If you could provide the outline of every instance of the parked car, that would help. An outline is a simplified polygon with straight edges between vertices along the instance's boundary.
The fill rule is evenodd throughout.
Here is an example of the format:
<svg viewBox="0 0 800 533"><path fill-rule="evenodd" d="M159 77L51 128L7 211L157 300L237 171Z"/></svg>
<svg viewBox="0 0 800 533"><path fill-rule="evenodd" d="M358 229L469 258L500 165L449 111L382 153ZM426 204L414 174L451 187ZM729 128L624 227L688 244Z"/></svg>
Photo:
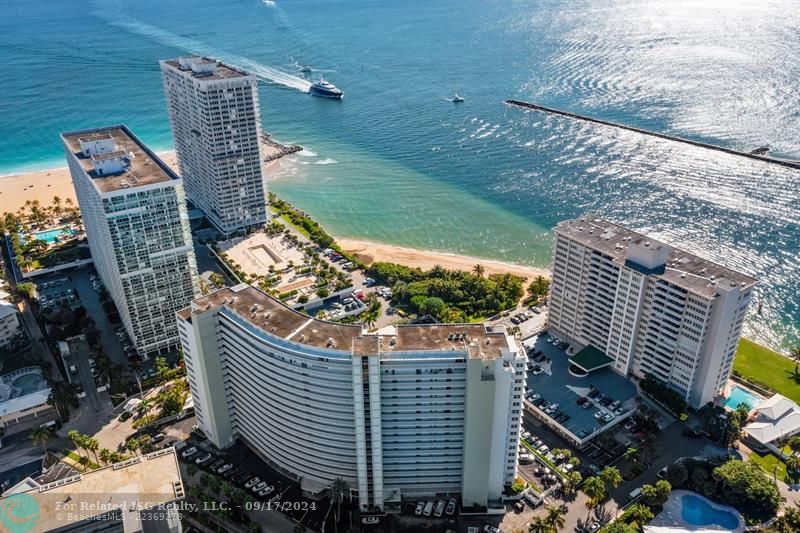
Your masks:
<svg viewBox="0 0 800 533"><path fill-rule="evenodd" d="M274 492L274 487L270 485L269 485L257 493L259 497L265 497Z"/></svg>
<svg viewBox="0 0 800 533"><path fill-rule="evenodd" d="M209 453L205 453L195 459L195 463L199 465L203 465L210 461L213 457L213 455Z"/></svg>
<svg viewBox="0 0 800 533"><path fill-rule="evenodd" d="M442 500L439 500L436 504L434 511L434 516L439 519L442 515L444 511L446 503Z"/></svg>
<svg viewBox="0 0 800 533"><path fill-rule="evenodd" d="M415 515L418 516L422 516L423 510L424 512L425 502L419 502L416 507L415 511Z"/></svg>
<svg viewBox="0 0 800 533"><path fill-rule="evenodd" d="M254 477L249 480L244 485L246 489L250 489L253 487L258 485L261 481L258 477Z"/></svg>
<svg viewBox="0 0 800 533"><path fill-rule="evenodd" d="M225 463L225 459L220 458L210 464L209 468L213 471L214 471Z"/></svg>
<svg viewBox="0 0 800 533"><path fill-rule="evenodd" d="M434 509L434 504L432 501L428 501L425 505L423 512L423 516L428 517L430 517Z"/></svg>
<svg viewBox="0 0 800 533"><path fill-rule="evenodd" d="M484 532L487 533L500 533L500 529L494 526L489 525L485 525L484 528Z"/></svg>
<svg viewBox="0 0 800 533"><path fill-rule="evenodd" d="M455 499L450 499L445 510L445 514L449 516L453 515L456 509L457 505L457 503Z"/></svg>
<svg viewBox="0 0 800 533"><path fill-rule="evenodd" d="M657 476L660 479L664 479L666 476L668 471L668 467L665 466L665 467L658 471Z"/></svg>
<svg viewBox="0 0 800 533"><path fill-rule="evenodd" d="M133 416L131 412L125 411L118 418L119 422L124 422L131 418Z"/></svg>
<svg viewBox="0 0 800 533"><path fill-rule="evenodd" d="M362 518L362 524L365 525L375 525L379 523L379 517L375 516L367 516Z"/></svg>
<svg viewBox="0 0 800 533"><path fill-rule="evenodd" d="M253 486L251 490L255 493L257 493L262 490L264 489L269 485L265 482L261 482L254 486Z"/></svg>
<svg viewBox="0 0 800 533"><path fill-rule="evenodd" d="M234 466L230 463L226 463L217 469L216 471L221 474L226 472L232 468Z"/></svg>
<svg viewBox="0 0 800 533"><path fill-rule="evenodd" d="M184 458L188 458L193 455L198 451L196 447L192 446L184 450L180 455Z"/></svg>

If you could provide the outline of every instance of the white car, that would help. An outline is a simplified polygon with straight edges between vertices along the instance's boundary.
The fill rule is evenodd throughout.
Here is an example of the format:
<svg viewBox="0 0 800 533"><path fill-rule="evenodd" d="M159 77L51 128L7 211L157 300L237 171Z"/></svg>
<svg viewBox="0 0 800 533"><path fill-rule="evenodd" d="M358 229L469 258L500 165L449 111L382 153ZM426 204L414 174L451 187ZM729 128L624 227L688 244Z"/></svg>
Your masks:
<svg viewBox="0 0 800 533"><path fill-rule="evenodd" d="M270 485L258 492L258 496L262 497L266 497L274 491L274 487Z"/></svg>
<svg viewBox="0 0 800 533"><path fill-rule="evenodd" d="M260 482L260 483L252 487L252 492L257 493L265 489L268 485L266 482Z"/></svg>
<svg viewBox="0 0 800 533"><path fill-rule="evenodd" d="M256 477L255 477L245 483L245 487L246 489L250 489L255 486L256 486L261 482L260 478Z"/></svg>
<svg viewBox="0 0 800 533"><path fill-rule="evenodd" d="M217 473L219 473L221 474L231 469L234 466L230 463L226 463L217 469Z"/></svg>
<svg viewBox="0 0 800 533"><path fill-rule="evenodd" d="M545 454L549 451L549 447L548 446L543 444L538 450L540 453Z"/></svg>
<svg viewBox="0 0 800 533"><path fill-rule="evenodd" d="M500 533L500 531L497 527L489 525L485 525L484 528L484 532L487 533Z"/></svg>
<svg viewBox="0 0 800 533"><path fill-rule="evenodd" d="M595 419L599 419L603 417L607 414L604 409L599 409L594 415Z"/></svg>
<svg viewBox="0 0 800 533"><path fill-rule="evenodd" d="M531 436L531 433L528 431L524 431L521 435L521 436L524 440L528 440Z"/></svg>
<svg viewBox="0 0 800 533"><path fill-rule="evenodd" d="M187 458L194 454L198 451L196 447L193 446L189 448L180 453L183 458Z"/></svg>

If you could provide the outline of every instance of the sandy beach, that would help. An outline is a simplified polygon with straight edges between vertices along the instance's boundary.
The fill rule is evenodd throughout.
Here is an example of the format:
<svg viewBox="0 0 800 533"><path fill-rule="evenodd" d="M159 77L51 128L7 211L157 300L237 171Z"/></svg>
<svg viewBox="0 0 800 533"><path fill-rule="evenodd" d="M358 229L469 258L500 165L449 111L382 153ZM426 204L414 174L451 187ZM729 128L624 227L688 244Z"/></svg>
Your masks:
<svg viewBox="0 0 800 533"><path fill-rule="evenodd" d="M336 238L337 242L343 249L356 255L367 264L377 261L393 262L424 269L429 269L438 264L446 269L471 271L475 264L483 265L486 274L509 273L524 277L529 280L538 275L549 277L549 269L529 267L467 256L440 252L433 252L391 245L351 239Z"/></svg>
<svg viewBox="0 0 800 533"><path fill-rule="evenodd" d="M63 200L70 198L77 206L77 200L68 166L16 175L0 177L0 214L8 212L16 212L29 200L38 200L40 204L45 206L50 204L55 196L59 196ZM177 157L175 151L166 151L156 153L165 163L177 173L178 169ZM280 151L276 146L262 143L262 157L267 158L273 157ZM279 168L278 159L263 163L263 168L267 179L271 172L275 172Z"/></svg>
<svg viewBox="0 0 800 533"><path fill-rule="evenodd" d="M355 253L363 262L386 261L427 269L437 265L449 269L470 271L477 264L481 264L487 274L510 273L530 279L538 275L550 276L547 269L530 267L460 255L440 252L433 252L359 240L337 238L337 242L346 250ZM63 200L69 198L77 204L69 168L64 167L4 177L0 177L0 213L17 211L29 200L37 200L43 205L49 205L54 197L58 196ZM159 157L174 170L178 172L177 158L174 151L158 152ZM280 168L279 159L264 163L265 177L269 180L269 176ZM262 144L263 156L267 157L277 151L277 147Z"/></svg>

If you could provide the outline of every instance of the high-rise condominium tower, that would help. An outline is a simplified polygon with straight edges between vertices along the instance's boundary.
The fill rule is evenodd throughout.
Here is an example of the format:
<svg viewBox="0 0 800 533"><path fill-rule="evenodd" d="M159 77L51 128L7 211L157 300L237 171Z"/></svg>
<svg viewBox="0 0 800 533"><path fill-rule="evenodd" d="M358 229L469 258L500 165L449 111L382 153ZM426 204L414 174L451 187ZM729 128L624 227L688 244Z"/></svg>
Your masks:
<svg viewBox="0 0 800 533"><path fill-rule="evenodd" d="M179 341L174 314L199 295L199 282L185 202L182 180L176 175L124 125L61 134L95 267L120 313L122 321L136 348L142 355L176 347Z"/></svg>
<svg viewBox="0 0 800 533"><path fill-rule="evenodd" d="M587 216L558 224L555 229L555 248L549 317L549 323L558 335L580 346L592 345L611 358L609 364L618 373L639 378L649 375L678 391L691 406L699 407L712 400L724 387L730 373L746 312L756 279L594 216Z"/></svg>
<svg viewBox="0 0 800 533"><path fill-rule="evenodd" d="M211 59L198 57L184 57L160 62L169 116L181 174L184 180L188 199L203 211L207 217L221 232L228 234L264 224L267 220L265 189L262 172L259 140L261 133L260 115L256 77Z"/></svg>

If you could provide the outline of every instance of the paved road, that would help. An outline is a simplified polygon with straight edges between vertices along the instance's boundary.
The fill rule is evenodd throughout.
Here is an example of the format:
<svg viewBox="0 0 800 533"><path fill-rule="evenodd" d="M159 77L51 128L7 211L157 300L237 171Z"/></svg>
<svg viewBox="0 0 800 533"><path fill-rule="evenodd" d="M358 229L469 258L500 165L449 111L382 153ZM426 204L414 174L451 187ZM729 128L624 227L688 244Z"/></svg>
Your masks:
<svg viewBox="0 0 800 533"><path fill-rule="evenodd" d="M89 278L89 269L81 269L71 272L69 276L71 285L76 291L82 304L94 321L97 328L100 333L100 341L104 352L112 362L124 366L128 364L120 342L115 333L114 327L111 323Z"/></svg>

